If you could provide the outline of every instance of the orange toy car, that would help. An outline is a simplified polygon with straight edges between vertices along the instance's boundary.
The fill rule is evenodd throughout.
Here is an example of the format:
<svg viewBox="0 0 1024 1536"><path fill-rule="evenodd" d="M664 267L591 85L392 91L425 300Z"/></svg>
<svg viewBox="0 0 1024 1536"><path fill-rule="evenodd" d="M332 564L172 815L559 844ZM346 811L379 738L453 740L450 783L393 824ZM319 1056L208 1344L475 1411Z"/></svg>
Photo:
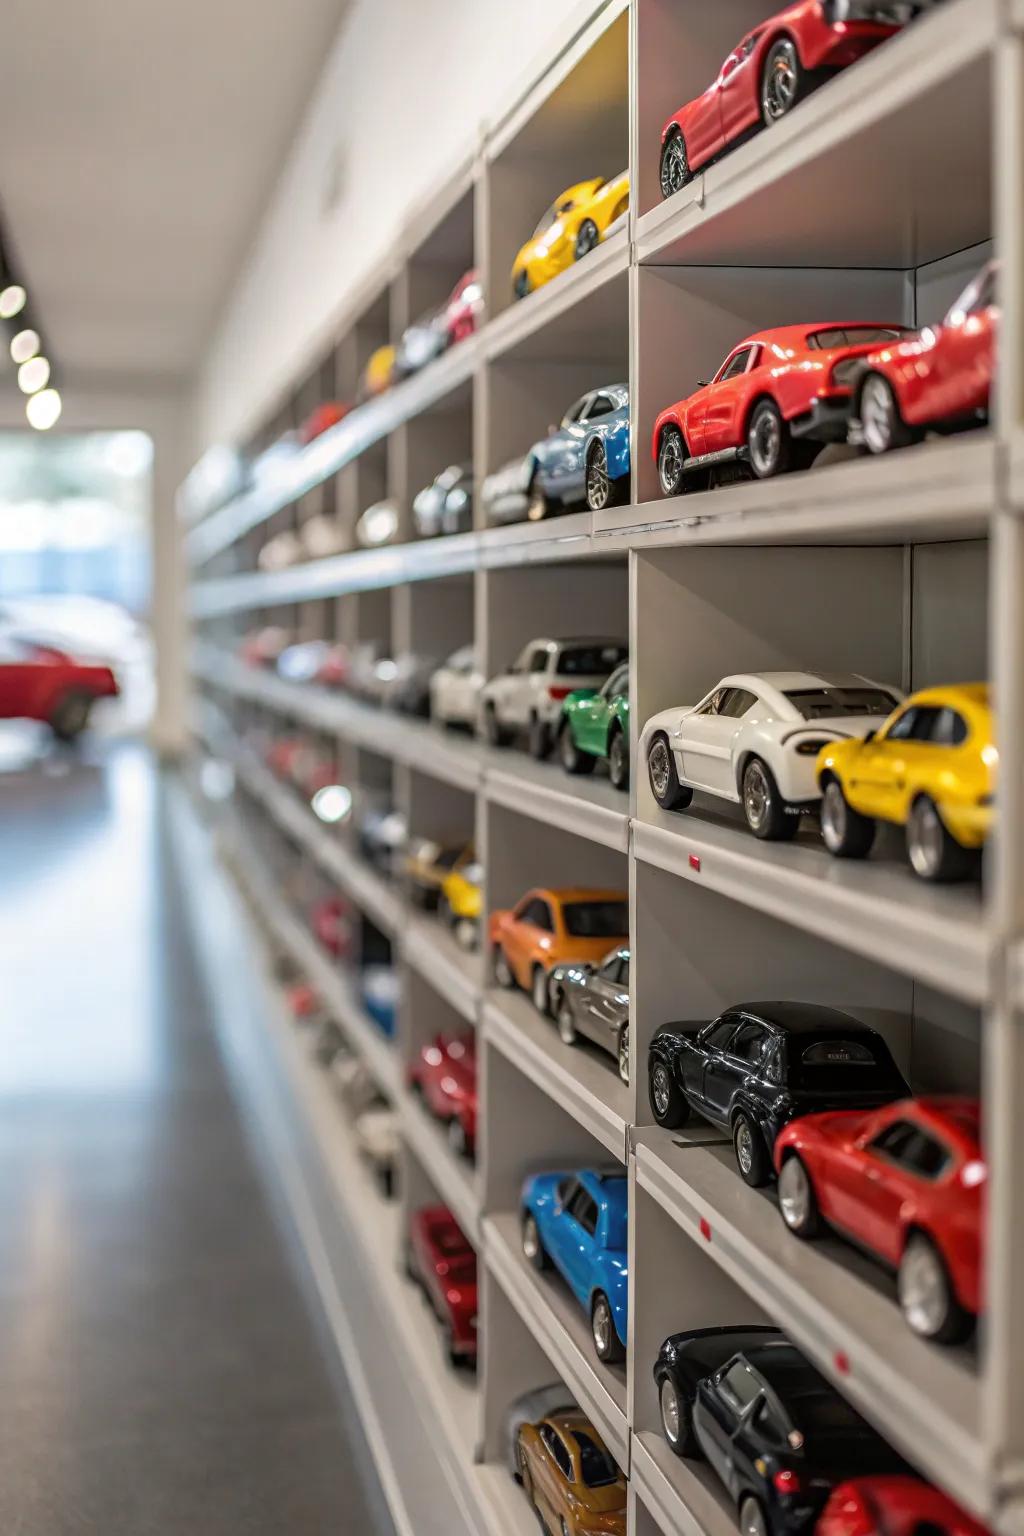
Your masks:
<svg viewBox="0 0 1024 1536"><path fill-rule="evenodd" d="M562 963L599 963L611 948L628 941L628 898L622 891L580 888L552 889L536 888L526 893L512 910L496 910L490 916L489 941L495 980L507 989L517 985L530 992L536 1007L544 1015L550 1011L549 980L552 969Z"/></svg>

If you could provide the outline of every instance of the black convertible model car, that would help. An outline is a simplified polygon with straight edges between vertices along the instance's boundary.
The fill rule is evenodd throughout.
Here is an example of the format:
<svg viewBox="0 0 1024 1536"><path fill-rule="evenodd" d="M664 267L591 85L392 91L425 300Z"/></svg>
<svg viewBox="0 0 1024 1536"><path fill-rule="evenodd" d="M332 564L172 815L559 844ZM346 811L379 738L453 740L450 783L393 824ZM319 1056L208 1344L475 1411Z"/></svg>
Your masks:
<svg viewBox="0 0 1024 1536"><path fill-rule="evenodd" d="M672 1335L663 1343L654 1368L665 1437L674 1453L687 1457L705 1456L738 1507L741 1536L799 1536L812 1529L833 1485L850 1477L904 1471L903 1460L857 1413L778 1329L766 1325L701 1329Z"/></svg>
<svg viewBox="0 0 1024 1536"><path fill-rule="evenodd" d="M622 1082L629 1083L629 976L630 950L625 947L615 949L597 966L586 963L565 963L554 967L549 980L549 1000L561 1039L568 1045L575 1044L580 1036L591 1041L616 1059Z"/></svg>
<svg viewBox="0 0 1024 1536"><path fill-rule="evenodd" d="M830 1008L801 1003L771 1002L736 1005L709 1023L667 1023L656 1032L649 1047L649 1098L656 1122L669 1129L684 1126L693 1109L731 1135L740 1172L747 1183L759 1187L771 1178L774 1141L782 1127L795 1116L831 1110L873 1108L911 1093L881 1035L846 1014Z"/></svg>

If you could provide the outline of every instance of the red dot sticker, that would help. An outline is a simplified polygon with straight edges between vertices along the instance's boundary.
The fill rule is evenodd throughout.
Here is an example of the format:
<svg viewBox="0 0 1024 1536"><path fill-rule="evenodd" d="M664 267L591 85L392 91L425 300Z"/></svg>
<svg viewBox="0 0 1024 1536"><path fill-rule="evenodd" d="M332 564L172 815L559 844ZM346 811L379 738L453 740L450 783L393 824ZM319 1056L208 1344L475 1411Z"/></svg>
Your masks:
<svg viewBox="0 0 1024 1536"><path fill-rule="evenodd" d="M690 868L699 873L701 869L701 861L699 856L691 853L688 860Z"/></svg>
<svg viewBox="0 0 1024 1536"><path fill-rule="evenodd" d="M833 1363L837 1372L842 1375L848 1375L850 1372L850 1363L849 1358L844 1351L837 1351L834 1356Z"/></svg>
<svg viewBox="0 0 1024 1536"><path fill-rule="evenodd" d="M699 1228L700 1234L704 1240L710 1243L712 1236L712 1231L711 1226L706 1218L701 1217L699 1223Z"/></svg>

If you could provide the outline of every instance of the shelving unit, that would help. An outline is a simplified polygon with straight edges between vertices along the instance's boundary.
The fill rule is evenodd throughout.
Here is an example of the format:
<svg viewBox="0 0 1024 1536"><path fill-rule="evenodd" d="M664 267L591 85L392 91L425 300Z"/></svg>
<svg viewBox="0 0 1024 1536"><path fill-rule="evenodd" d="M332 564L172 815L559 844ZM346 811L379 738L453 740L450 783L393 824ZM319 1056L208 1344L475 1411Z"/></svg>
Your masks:
<svg viewBox="0 0 1024 1536"><path fill-rule="evenodd" d="M234 767L233 862L262 921L306 974L401 1116L407 1189L361 1240L401 1347L457 1511L446 1531L526 1534L532 1517L503 1463L502 1416L518 1393L558 1376L596 1422L630 1480L629 1536L729 1536L736 1516L707 1467L672 1456L660 1432L651 1368L659 1342L677 1328L764 1318L779 1323L920 1471L1005 1536L1024 1534L1024 1400L1015 1363L1023 1351L1019 1101L1024 1090L1024 784L1019 769L1024 738L1024 190L1024 11L1000 0L944 0L918 22L661 203L656 151L663 119L712 76L744 30L776 9L769 0L709 8L700 0L593 0L535 80L473 141L445 189L408 223L393 270L354 296L335 356L341 380L475 263L490 306L478 336L353 415L301 455L274 490L250 494L189 529L198 747ZM300 637L379 642L436 656L473 640L485 675L494 676L535 633L619 632L631 642L633 763L642 722L659 709L697 698L729 671L810 665L862 671L905 688L989 674L997 687L1001 740L1000 831L979 887L929 888L913 878L892 838L861 865L832 861L809 824L790 845L758 843L726 806L698 797L686 815L658 812L641 770L624 796L599 772L590 778L240 663L240 634L279 621ZM673 1136L653 1126L646 1088L646 1048L657 1025L767 994L845 1006L882 1031L916 1088L982 1093L990 1169L989 1316L971 1349L931 1349L904 1328L885 1273L836 1240L802 1246L786 1232L769 1195L746 1188L710 1126ZM1004 268L1000 390L992 427L871 460L830 448L810 472L661 500L649 446L654 415L752 329L818 313L931 323L993 249ZM613 883L631 895L631 1086L595 1048L566 1046L525 996L493 985L486 950L468 953L261 764L246 738L252 716L337 743L352 787L389 794L417 834L473 838L484 865L487 914L535 883ZM470 444L475 483L523 450L586 388L620 377L631 382L633 472L627 505L494 529L425 541L408 538L410 498L460 441ZM586 1318L557 1279L532 1270L519 1246L519 1189L533 1170L612 1162L630 1176L630 1337L624 1369L608 1371L595 1360ZM394 1275L406 1209L431 1193L449 1203L481 1256L481 1366L475 1387L445 1370L418 1299ZM265 824L388 937L403 986L396 1040L385 1041L282 893L279 867L257 833ZM599 249L539 291L513 305L506 275L514 251L562 185L630 163L633 210ZM460 1159L404 1084L411 1053L440 1020L476 1030L482 1109L476 1167ZM340 1174L348 1129L321 1076L282 1027L283 1083L340 1195L319 1223L350 1222ZM324 486L333 496L344 552L270 572L257 567L259 547ZM350 548L353 522L370 498L387 492L402 504L404 542L377 551ZM349 1362L367 1358L373 1315L355 1292ZM367 1398L386 1416L386 1390L371 1371Z"/></svg>

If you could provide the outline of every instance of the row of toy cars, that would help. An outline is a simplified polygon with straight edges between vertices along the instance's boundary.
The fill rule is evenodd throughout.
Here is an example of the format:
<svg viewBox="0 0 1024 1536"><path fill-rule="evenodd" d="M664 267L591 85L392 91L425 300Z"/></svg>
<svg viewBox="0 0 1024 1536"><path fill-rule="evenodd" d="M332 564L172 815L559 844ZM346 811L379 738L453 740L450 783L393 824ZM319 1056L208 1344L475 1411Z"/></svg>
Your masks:
<svg viewBox="0 0 1024 1536"><path fill-rule="evenodd" d="M611 383L591 390L571 404L559 424L550 426L547 436L535 443L524 456L515 458L485 479L481 488L481 501L487 522L495 526L522 521L539 521L560 513L584 507L597 511L629 499L630 461L629 393L627 384Z"/></svg>

